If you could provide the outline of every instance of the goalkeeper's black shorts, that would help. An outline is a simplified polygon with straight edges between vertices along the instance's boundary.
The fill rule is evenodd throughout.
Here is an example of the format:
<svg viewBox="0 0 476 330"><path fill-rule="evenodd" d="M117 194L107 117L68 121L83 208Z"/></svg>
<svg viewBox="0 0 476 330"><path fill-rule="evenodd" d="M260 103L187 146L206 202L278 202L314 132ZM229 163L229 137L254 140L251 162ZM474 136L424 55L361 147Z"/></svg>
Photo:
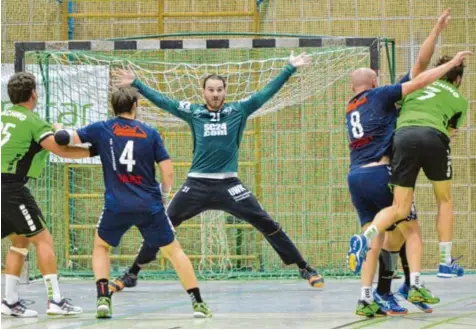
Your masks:
<svg viewBox="0 0 476 330"><path fill-rule="evenodd" d="M250 190L237 178L218 179L198 178L193 178L189 177L179 189L170 202L167 208L167 213L173 225L178 226L184 221L192 218L207 210L218 210L226 212L234 216L238 221L241 220L249 223L259 230L268 234L277 231L280 227L261 206Z"/></svg>

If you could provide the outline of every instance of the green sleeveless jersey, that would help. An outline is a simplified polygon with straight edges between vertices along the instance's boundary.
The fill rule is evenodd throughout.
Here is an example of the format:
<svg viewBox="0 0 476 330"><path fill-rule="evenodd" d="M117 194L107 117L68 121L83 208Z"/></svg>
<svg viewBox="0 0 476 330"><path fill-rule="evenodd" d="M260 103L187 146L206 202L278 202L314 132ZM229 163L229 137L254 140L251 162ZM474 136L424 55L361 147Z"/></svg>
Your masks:
<svg viewBox="0 0 476 330"><path fill-rule="evenodd" d="M27 177L34 178L39 177L46 163L48 152L41 148L40 144L43 139L53 134L53 130L50 124L40 118L37 114L22 106L16 105L1 113L1 160L2 174L10 174L14 175L15 179L22 180Z"/></svg>
<svg viewBox="0 0 476 330"><path fill-rule="evenodd" d="M217 111L209 111L205 104L194 104L184 101L178 101L167 98L158 91L147 86L138 80L133 81L132 86L138 89L141 94L157 106L170 113L184 120L191 128L193 139L193 155L192 166L189 172L188 177L221 178L237 176L239 147L241 142L247 119L251 114L257 110L275 94L276 94L296 70L293 66L288 64L277 77L272 80L266 87L246 99L236 102L226 103Z"/></svg>
<svg viewBox="0 0 476 330"><path fill-rule="evenodd" d="M469 104L454 85L442 80L438 80L422 89L416 91L408 95L403 99L402 106L397 122L397 130L402 127L413 126L418 126L431 127L440 131L449 136L448 128L459 128L464 121Z"/></svg>

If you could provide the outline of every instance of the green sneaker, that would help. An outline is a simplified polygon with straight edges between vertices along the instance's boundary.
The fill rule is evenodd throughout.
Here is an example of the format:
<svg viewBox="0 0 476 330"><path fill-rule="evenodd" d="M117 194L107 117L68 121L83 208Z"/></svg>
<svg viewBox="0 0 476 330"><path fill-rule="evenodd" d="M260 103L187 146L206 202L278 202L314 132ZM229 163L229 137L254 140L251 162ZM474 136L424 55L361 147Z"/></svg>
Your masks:
<svg viewBox="0 0 476 330"><path fill-rule="evenodd" d="M408 299L406 299L412 303L417 303L436 304L440 302L440 298L437 297L432 294L430 290L429 290L423 286L419 287L415 286L412 286L409 291L408 294Z"/></svg>
<svg viewBox="0 0 476 330"><path fill-rule="evenodd" d="M212 312L205 302L201 302L203 303L193 303L193 307L194 315L193 313L194 318L208 318L213 316Z"/></svg>
<svg viewBox="0 0 476 330"><path fill-rule="evenodd" d="M359 300L357 306L356 315L360 316L371 317L383 317L388 315L383 311L381 309L378 304L374 301L370 302L370 303L364 300Z"/></svg>
<svg viewBox="0 0 476 330"><path fill-rule="evenodd" d="M110 318L112 317L112 313L111 298L109 297L101 297L97 299L96 319L97 318Z"/></svg>

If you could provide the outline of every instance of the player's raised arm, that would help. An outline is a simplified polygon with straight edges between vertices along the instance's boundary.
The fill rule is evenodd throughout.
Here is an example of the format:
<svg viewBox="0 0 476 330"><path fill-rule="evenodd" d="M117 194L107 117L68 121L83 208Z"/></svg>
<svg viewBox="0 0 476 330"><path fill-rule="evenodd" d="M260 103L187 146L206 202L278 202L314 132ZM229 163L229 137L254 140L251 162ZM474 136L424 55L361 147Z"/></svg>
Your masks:
<svg viewBox="0 0 476 330"><path fill-rule="evenodd" d="M459 66L463 61L465 57L472 55L472 51L463 51L456 54L451 61L448 62L432 69L424 72L419 75L411 81L402 84L402 98L409 94L430 84L445 74L449 71L454 67Z"/></svg>
<svg viewBox="0 0 476 330"><path fill-rule="evenodd" d="M118 69L112 73L117 85L120 87L135 87L139 92L141 94L155 105L160 108L182 119L187 120L191 115L189 103L176 101L165 96L157 90L153 89L137 79L133 71L129 70Z"/></svg>
<svg viewBox="0 0 476 330"><path fill-rule="evenodd" d="M291 53L289 62L277 77L276 77L266 86L261 90L257 92L247 99L241 101L241 103L245 112L248 116L260 108L279 91L282 87L288 80L291 76L298 68L309 65L312 61L311 56L303 53L295 57L292 51Z"/></svg>
<svg viewBox="0 0 476 330"><path fill-rule="evenodd" d="M424 42L421 47L415 64L411 70L411 77L412 79L416 78L419 74L426 70L431 60L431 58L434 52L436 43L440 34L447 26L451 17L450 14L450 9L446 9L440 16L437 22L430 33L427 38Z"/></svg>

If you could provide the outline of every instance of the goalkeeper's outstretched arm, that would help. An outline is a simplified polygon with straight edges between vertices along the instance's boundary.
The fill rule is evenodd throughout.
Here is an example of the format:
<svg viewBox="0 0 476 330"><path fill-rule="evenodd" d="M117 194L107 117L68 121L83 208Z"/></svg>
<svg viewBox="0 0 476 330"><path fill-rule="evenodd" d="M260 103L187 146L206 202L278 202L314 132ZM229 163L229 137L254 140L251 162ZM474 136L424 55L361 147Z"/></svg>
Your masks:
<svg viewBox="0 0 476 330"><path fill-rule="evenodd" d="M113 75L119 87L129 87L131 86L135 88L146 98L158 107L178 117L187 121L191 115L188 103L182 103L171 99L165 96L157 90L153 89L137 79L132 70L125 70L119 69L113 72Z"/></svg>
<svg viewBox="0 0 476 330"><path fill-rule="evenodd" d="M273 79L270 83L261 90L241 102L243 109L248 116L260 108L279 91L288 80L291 76L296 70L298 68L309 65L311 62L311 56L307 55L303 53L295 57L292 51L291 55L288 63L278 76Z"/></svg>
<svg viewBox="0 0 476 330"><path fill-rule="evenodd" d="M411 77L412 79L416 78L419 74L426 70L431 60L431 58L434 52L436 43L441 32L445 29L448 24L451 17L450 14L450 9L446 9L439 17L437 22L430 33L427 38L424 42L421 47L415 64L411 70Z"/></svg>

